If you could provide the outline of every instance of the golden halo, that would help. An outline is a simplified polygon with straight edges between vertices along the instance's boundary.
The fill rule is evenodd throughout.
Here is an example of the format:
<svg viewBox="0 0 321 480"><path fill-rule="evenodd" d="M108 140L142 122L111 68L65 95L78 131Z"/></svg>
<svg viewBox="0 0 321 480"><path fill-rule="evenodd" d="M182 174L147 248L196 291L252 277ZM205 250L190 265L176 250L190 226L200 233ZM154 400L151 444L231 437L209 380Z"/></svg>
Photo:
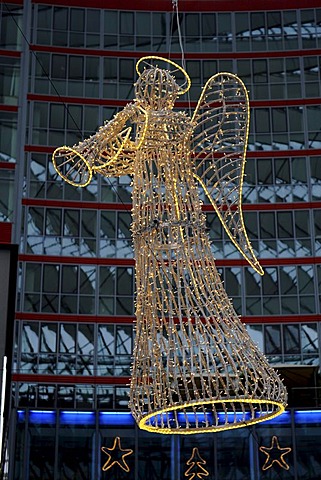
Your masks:
<svg viewBox="0 0 321 480"><path fill-rule="evenodd" d="M187 86L182 89L180 86L180 89L178 93L178 95L182 95L188 91L191 85L191 81L190 78L185 70L180 66L171 60L162 57L156 56L147 56L140 58L136 64L136 71L140 77L141 73L139 69L140 64L145 61L148 60L160 60L172 65L182 72L185 77L187 82Z"/></svg>

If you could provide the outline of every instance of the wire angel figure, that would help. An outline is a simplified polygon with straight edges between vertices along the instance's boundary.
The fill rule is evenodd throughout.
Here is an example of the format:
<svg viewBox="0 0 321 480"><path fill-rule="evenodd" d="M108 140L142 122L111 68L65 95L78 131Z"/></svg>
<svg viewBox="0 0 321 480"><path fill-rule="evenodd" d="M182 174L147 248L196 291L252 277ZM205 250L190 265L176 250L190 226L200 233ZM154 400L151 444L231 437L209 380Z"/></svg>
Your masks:
<svg viewBox="0 0 321 480"><path fill-rule="evenodd" d="M231 240L249 263L259 274L263 272L251 246L244 225L241 198L249 124L249 100L245 85L232 73L216 73L205 84L192 118L183 112L173 110L175 99L189 89L191 82L184 69L172 61L154 56L140 58L137 64L138 80L135 85L135 99L88 139L71 148L62 146L53 153L54 165L60 176L73 185L86 186L94 173L110 176L133 175L132 233L136 266L136 333L129 402L132 413L141 428L152 432L181 434L198 433L236 428L266 420L282 413L286 405L287 393L278 375L252 341L236 313L219 276L211 249L199 193L201 188L215 210ZM180 87L174 73L179 72L186 80ZM165 62L169 68L159 68L159 62Z"/></svg>

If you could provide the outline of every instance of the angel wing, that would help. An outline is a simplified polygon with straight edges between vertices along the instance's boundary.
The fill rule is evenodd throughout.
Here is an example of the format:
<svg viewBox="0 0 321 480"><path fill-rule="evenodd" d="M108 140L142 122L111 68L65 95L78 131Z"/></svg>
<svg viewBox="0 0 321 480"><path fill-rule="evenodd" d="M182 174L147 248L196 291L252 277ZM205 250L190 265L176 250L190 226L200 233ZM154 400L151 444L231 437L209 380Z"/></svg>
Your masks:
<svg viewBox="0 0 321 480"><path fill-rule="evenodd" d="M204 87L194 113L192 120L195 126L192 144L192 152L195 168L195 176L215 210L222 224L230 239L248 262L260 275L264 274L252 248L245 228L242 209L242 191L249 127L249 100L246 88L242 81L234 74L224 72L216 74L209 79Z"/></svg>

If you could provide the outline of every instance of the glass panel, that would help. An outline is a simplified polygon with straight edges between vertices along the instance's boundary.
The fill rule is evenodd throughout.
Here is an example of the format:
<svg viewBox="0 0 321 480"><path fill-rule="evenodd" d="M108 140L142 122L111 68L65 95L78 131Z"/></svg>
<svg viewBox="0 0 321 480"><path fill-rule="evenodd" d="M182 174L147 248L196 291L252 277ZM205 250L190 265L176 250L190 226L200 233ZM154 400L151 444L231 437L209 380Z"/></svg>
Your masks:
<svg viewBox="0 0 321 480"><path fill-rule="evenodd" d="M266 325L264 328L265 350L265 355L274 354L279 354L282 352L281 347L281 329L280 325Z"/></svg>
<svg viewBox="0 0 321 480"><path fill-rule="evenodd" d="M281 238L293 238L294 233L293 232L293 221L292 212L277 212L277 217L278 237Z"/></svg>
<svg viewBox="0 0 321 480"><path fill-rule="evenodd" d="M319 344L318 339L317 324L311 323L307 324L302 324L301 327L301 349L303 353L317 353Z"/></svg>
<svg viewBox="0 0 321 480"><path fill-rule="evenodd" d="M127 354L131 354L132 352L132 327L130 326L123 326L117 325L116 328L116 355Z"/></svg>
<svg viewBox="0 0 321 480"><path fill-rule="evenodd" d="M228 432L217 433L217 456L218 478L225 479L233 478L233 480L242 480L246 478L250 479L250 457L245 458L243 452L245 451L249 451L249 436L245 429L239 429L237 437L232 435ZM201 455L202 457L206 455ZM231 477L231 472L233 473Z"/></svg>
<svg viewBox="0 0 321 480"><path fill-rule="evenodd" d="M263 326L261 325L246 325L247 330L250 336L254 342L263 353L264 350L263 331Z"/></svg>
<svg viewBox="0 0 321 480"><path fill-rule="evenodd" d="M60 268L62 268L62 289L61 289L63 293L77 293L78 289L78 266L64 266L64 265Z"/></svg>
<svg viewBox="0 0 321 480"><path fill-rule="evenodd" d="M58 265L52 265L48 264L50 265L44 265L43 268L43 292L58 292L59 290L59 278L60 266Z"/></svg>
<svg viewBox="0 0 321 480"><path fill-rule="evenodd" d="M41 324L41 334L40 351L43 352L51 352L55 353L57 348L57 324L53 323L49 324L50 323L46 324Z"/></svg>
<svg viewBox="0 0 321 480"><path fill-rule="evenodd" d="M28 479L35 480L40 478L44 480L51 480L54 478L55 450L53 447L55 443L56 421L54 412L46 415L42 412L36 412L30 415L28 432L29 442L29 463L28 461L29 474Z"/></svg>
<svg viewBox="0 0 321 480"><path fill-rule="evenodd" d="M60 327L59 349L59 353L60 352L72 353L76 351L76 325L72 324L62 324Z"/></svg>
<svg viewBox="0 0 321 480"><path fill-rule="evenodd" d="M259 213L260 225L260 238L263 239L276 238L275 223L275 219L274 212L261 212Z"/></svg>
<svg viewBox="0 0 321 480"><path fill-rule="evenodd" d="M287 354L296 353L300 353L301 350L300 345L300 332L299 325L284 325L283 328L284 353Z"/></svg>
<svg viewBox="0 0 321 480"><path fill-rule="evenodd" d="M278 272L277 268L267 268L266 267L264 276L262 278L262 291L263 295L278 295Z"/></svg>
<svg viewBox="0 0 321 480"><path fill-rule="evenodd" d="M97 354L100 355L114 355L115 345L114 326L112 325L100 325L98 328L98 349Z"/></svg>
<svg viewBox="0 0 321 480"><path fill-rule="evenodd" d="M94 326L92 325L80 324L78 325L77 346L77 350L78 354L85 355L93 355L94 351Z"/></svg>
<svg viewBox="0 0 321 480"><path fill-rule="evenodd" d="M301 210L299 211L295 211L295 226L296 236L297 238L308 237L310 238L311 234L310 233L310 222L309 211L305 210Z"/></svg>
<svg viewBox="0 0 321 480"><path fill-rule="evenodd" d="M133 270L132 268L128 268L118 267L117 270L117 295L129 295L133 294Z"/></svg>
<svg viewBox="0 0 321 480"><path fill-rule="evenodd" d="M61 412L61 423L59 428L58 451L58 471L61 478L68 479L92 479L91 469L94 461L93 457L94 449L93 450L95 426L87 423L87 416L78 414L75 420L71 419L72 412L68 412L68 417L70 414L70 421L67 417L67 412ZM92 414L93 421L95 418L93 412ZM68 472L67 474L63 472Z"/></svg>
<svg viewBox="0 0 321 480"><path fill-rule="evenodd" d="M38 352L39 330L39 324L34 322L35 323L24 323L22 328L21 345L21 351L25 353L26 352L31 352L33 353Z"/></svg>
<svg viewBox="0 0 321 480"><path fill-rule="evenodd" d="M293 294L296 295L297 293L297 280L296 267L294 266L292 267L286 267L280 268L280 285L281 293L285 295Z"/></svg>

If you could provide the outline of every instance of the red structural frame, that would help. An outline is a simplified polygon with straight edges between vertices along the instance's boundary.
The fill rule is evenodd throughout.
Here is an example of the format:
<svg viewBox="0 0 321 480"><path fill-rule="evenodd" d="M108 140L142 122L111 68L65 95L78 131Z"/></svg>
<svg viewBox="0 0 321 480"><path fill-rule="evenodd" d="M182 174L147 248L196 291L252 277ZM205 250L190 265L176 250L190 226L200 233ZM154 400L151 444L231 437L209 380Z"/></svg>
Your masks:
<svg viewBox="0 0 321 480"><path fill-rule="evenodd" d="M204 12L235 11L286 10L290 10L298 8L307 8L320 7L320 0L308 0L304 1L300 0L259 0L255 2L252 0L243 0L243 2L236 0L179 0L179 11ZM171 0L154 0L150 1L144 0L135 0L131 3L126 0L108 0L107 5L105 0L68 0L68 6L73 7L83 7L105 9L103 8L122 10L173 11L173 4ZM55 0L54 5L66 6L66 0ZM34 0L33 4L47 4L48 0ZM20 4L20 1L15 2Z"/></svg>

